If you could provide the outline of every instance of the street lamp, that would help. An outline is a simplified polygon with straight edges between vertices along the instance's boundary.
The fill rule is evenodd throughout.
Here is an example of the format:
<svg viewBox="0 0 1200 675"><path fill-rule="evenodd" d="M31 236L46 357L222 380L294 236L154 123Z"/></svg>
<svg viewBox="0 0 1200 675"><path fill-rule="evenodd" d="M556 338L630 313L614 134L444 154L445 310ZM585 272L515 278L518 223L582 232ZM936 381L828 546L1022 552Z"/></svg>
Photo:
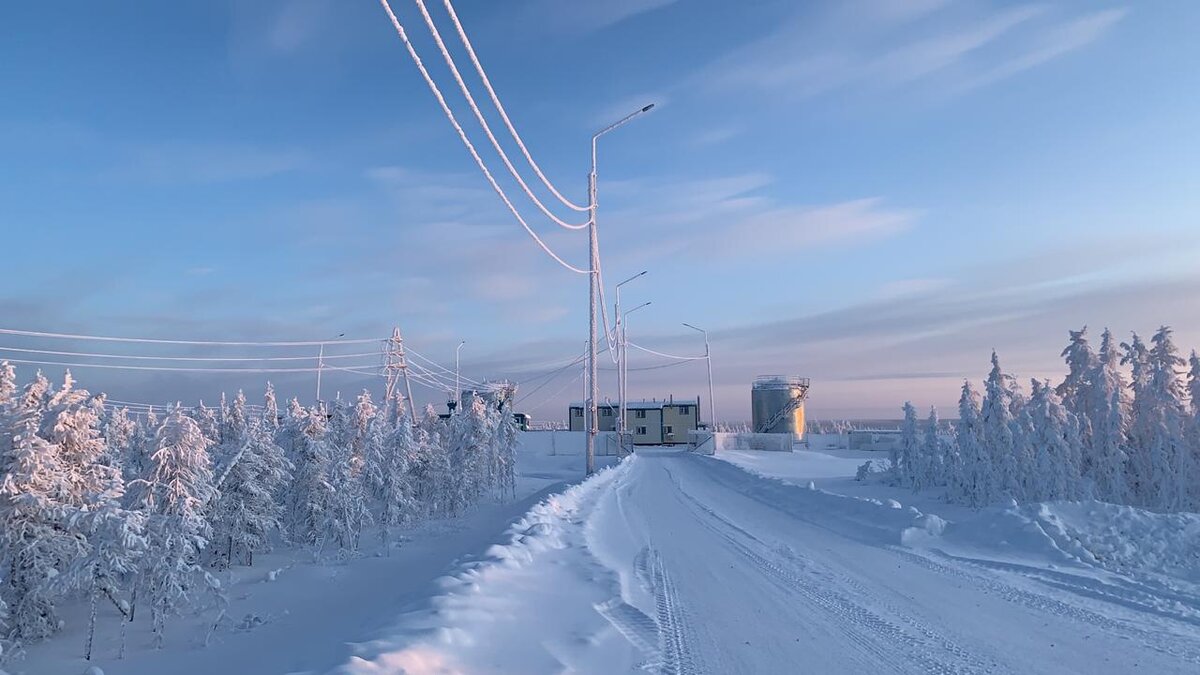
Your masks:
<svg viewBox="0 0 1200 675"><path fill-rule="evenodd" d="M323 354L325 342L321 342L319 349L317 374L316 383L316 400L319 405L321 399L321 384L323 365ZM339 333L335 338L331 338L331 340L335 340L344 337L345 333Z"/></svg>
<svg viewBox="0 0 1200 675"><path fill-rule="evenodd" d="M460 373L460 353L462 348L465 344L465 340L462 340L456 349L455 366L455 394L454 399L455 409L457 410L461 404Z"/></svg>
<svg viewBox="0 0 1200 675"><path fill-rule="evenodd" d="M622 318L620 298L622 286L647 274L645 270L615 285L616 293L615 307L616 339L618 343L618 368L617 372L618 380L618 395L619 399L618 412L619 432L625 432L624 397L624 389L623 380L624 376L621 365L625 358L625 347L623 343Z"/></svg>
<svg viewBox="0 0 1200 675"><path fill-rule="evenodd" d="M627 382L628 378L627 337L627 317L638 310L650 305L652 301L648 301L626 312L621 317L621 328L619 337L620 343L620 361L618 365L620 408L619 412L622 431L627 430Z"/></svg>
<svg viewBox="0 0 1200 675"><path fill-rule="evenodd" d="M652 103L624 117L594 134L591 139L591 170L588 178L589 248L589 334L587 367L589 378L589 388L587 406L590 418L586 442L586 474L590 476L595 472L595 440L598 433L598 416L597 401L599 394L597 371L597 315L599 272L597 223L597 142L600 137L627 123L634 118L651 110L656 105Z"/></svg>
<svg viewBox="0 0 1200 675"><path fill-rule="evenodd" d="M705 357L707 365L708 375L708 383L710 395L710 423L714 432L716 431L716 419L714 393L711 362L709 340L707 331L692 325L685 322L683 325L687 327L700 332L704 335L705 343Z"/></svg>

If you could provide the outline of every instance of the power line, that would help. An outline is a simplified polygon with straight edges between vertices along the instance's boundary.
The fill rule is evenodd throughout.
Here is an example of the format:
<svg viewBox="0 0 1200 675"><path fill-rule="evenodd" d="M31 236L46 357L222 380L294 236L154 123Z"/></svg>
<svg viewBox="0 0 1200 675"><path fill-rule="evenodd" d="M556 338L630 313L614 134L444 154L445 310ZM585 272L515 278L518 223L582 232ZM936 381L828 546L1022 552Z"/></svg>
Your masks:
<svg viewBox="0 0 1200 675"><path fill-rule="evenodd" d="M588 274L589 270L578 268L565 261L546 244L528 224L518 211L490 172L446 102L440 90L428 72L387 0L380 0L381 3L405 47L440 106L493 189L529 235L544 252L565 268L579 274Z"/></svg>
<svg viewBox="0 0 1200 675"><path fill-rule="evenodd" d="M581 212L588 211L590 207L577 205L563 196L547 178L534 160L508 116L504 107L501 103L484 69L473 48L450 0L443 0L445 7L474 66L500 115L511 135L521 150L525 158L541 181L555 196L562 203L569 208Z"/></svg>
<svg viewBox="0 0 1200 675"><path fill-rule="evenodd" d="M646 348L631 342L627 342L628 346L634 347L634 348L644 352L663 357L685 361L700 360L707 358L706 356L682 356L665 353Z"/></svg>
<svg viewBox="0 0 1200 675"><path fill-rule="evenodd" d="M4 359L12 363L35 365L61 366L71 368L89 368L127 370L175 372L241 373L300 373L317 372L320 368L210 368L188 367L150 366L111 364L69 363L50 361L19 359ZM327 369L334 366L326 366Z"/></svg>
<svg viewBox="0 0 1200 675"><path fill-rule="evenodd" d="M59 356L69 356L93 358L140 360L163 361L242 362L276 361L315 361L322 357L316 356L264 357L191 357L127 355L63 351L33 349L1 346L0 351L26 353ZM379 352L364 352L359 353L336 355L325 355L323 359L332 359L351 358L367 356L375 356Z"/></svg>
<svg viewBox="0 0 1200 675"><path fill-rule="evenodd" d="M0 334L38 337L115 342L194 345L223 346L251 346L255 347L282 346L286 347L295 346L315 346L337 344L355 344L376 343L380 341L376 338L368 339L339 339L320 341L279 341L269 342L229 341L206 341L119 337L56 333L0 328Z"/></svg>
<svg viewBox="0 0 1200 675"><path fill-rule="evenodd" d="M463 78L452 56L448 50L434 21L429 13L423 0L415 1L445 61L480 125L510 173L532 201L546 216L559 225L567 229L574 230L584 229L591 224L591 220L580 224L575 224L563 221L547 208L525 182L496 138Z"/></svg>

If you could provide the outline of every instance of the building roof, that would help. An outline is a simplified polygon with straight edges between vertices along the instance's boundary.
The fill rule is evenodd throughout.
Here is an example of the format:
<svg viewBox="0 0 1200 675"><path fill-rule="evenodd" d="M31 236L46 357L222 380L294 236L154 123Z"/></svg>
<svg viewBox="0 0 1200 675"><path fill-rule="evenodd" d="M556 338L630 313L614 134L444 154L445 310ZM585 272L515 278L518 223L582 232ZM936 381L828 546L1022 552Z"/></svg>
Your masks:
<svg viewBox="0 0 1200 675"><path fill-rule="evenodd" d="M660 409L664 407L686 405L695 406L699 406L699 400L694 398L682 399L677 398L673 400L635 400L626 402L626 408L631 410L646 409ZM618 402L609 401L604 403L599 403L597 407L604 408L618 408ZM583 408L586 404L583 402L575 401L570 404L570 408Z"/></svg>

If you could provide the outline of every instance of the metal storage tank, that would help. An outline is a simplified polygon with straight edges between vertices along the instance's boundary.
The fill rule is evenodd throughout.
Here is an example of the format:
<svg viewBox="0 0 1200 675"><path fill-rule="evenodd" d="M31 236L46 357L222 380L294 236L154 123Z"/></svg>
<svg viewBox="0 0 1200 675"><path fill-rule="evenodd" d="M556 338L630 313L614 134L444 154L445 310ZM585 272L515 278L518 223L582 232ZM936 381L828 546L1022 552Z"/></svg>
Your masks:
<svg viewBox="0 0 1200 675"><path fill-rule="evenodd" d="M809 387L809 378L778 375L770 375L757 377L752 386L752 413L753 431L760 433L791 433L794 440L802 440L805 428L805 416L804 405Z"/></svg>

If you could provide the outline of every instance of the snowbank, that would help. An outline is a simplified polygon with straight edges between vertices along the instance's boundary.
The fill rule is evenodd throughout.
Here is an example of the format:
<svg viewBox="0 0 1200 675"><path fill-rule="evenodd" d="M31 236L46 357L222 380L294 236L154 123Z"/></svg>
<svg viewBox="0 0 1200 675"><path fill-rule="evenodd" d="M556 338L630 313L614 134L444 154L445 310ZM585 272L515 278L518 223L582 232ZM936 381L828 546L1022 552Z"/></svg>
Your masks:
<svg viewBox="0 0 1200 675"><path fill-rule="evenodd" d="M964 552L1030 556L1100 568L1124 574L1157 574L1200 584L1200 514L1185 513L1161 514L1132 507L1093 501L1039 503L983 510L974 517L946 525L936 532L923 528L905 531L904 543L914 547L938 548L955 554Z"/></svg>
<svg viewBox="0 0 1200 675"><path fill-rule="evenodd" d="M586 588L586 584L561 582L554 576L571 570L567 566L543 564L547 553L567 548L569 536L578 536L580 512L583 507L629 467L628 462L603 470L587 480L538 503L506 531L507 543L492 545L481 559L462 564L457 572L439 581L443 594L433 599L429 608L409 613L378 639L354 646L356 655L334 673L349 675L418 672L464 672L479 671L544 672L548 667L544 662L523 660L529 656L513 652L510 643L514 641L506 632L537 630L537 620L567 622L561 607L530 601L538 589L559 599ZM594 598L589 601L580 604L593 616ZM471 659L487 657L488 663L474 663Z"/></svg>

